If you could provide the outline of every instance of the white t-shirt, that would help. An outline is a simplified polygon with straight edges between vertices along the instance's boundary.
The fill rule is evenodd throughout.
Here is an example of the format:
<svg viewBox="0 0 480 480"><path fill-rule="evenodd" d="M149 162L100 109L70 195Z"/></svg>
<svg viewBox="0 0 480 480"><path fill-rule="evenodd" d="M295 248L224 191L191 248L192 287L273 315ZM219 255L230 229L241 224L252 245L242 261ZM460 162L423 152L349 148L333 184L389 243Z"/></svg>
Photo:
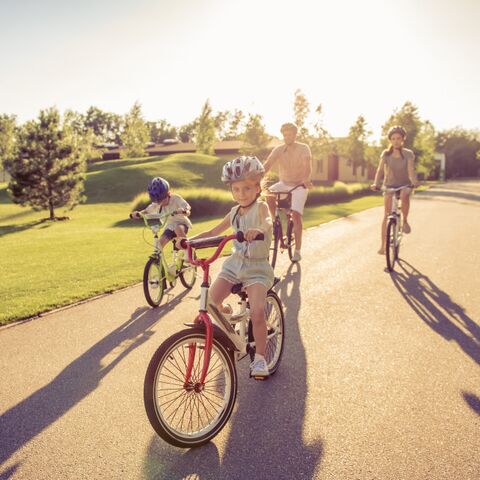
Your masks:
<svg viewBox="0 0 480 480"><path fill-rule="evenodd" d="M190 206L179 194L171 193L168 204L162 207L157 202L153 202L144 209L147 214L157 213L166 214L171 213L177 210L191 210ZM172 216L166 217L161 220L161 224L166 224L165 228L174 230L175 226L179 224L185 225L190 229L192 225L188 217L182 214L177 214Z"/></svg>

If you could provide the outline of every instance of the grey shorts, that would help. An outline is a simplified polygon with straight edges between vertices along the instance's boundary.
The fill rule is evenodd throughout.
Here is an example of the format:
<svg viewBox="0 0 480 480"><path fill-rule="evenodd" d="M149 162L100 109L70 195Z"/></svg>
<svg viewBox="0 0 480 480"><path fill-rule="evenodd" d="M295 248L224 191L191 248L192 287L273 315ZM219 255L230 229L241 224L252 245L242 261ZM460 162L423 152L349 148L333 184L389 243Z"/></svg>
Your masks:
<svg viewBox="0 0 480 480"><path fill-rule="evenodd" d="M233 254L223 263L222 269L218 276L233 284L241 283L246 287L259 283L263 284L268 291L273 286L274 278L274 271L267 259L251 259Z"/></svg>

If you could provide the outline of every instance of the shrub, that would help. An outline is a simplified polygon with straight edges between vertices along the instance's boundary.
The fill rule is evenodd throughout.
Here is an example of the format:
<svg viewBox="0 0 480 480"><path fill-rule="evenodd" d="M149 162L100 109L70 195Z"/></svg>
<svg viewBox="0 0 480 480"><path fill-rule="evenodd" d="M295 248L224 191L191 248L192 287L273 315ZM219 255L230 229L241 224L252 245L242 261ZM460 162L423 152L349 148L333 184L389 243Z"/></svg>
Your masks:
<svg viewBox="0 0 480 480"><path fill-rule="evenodd" d="M234 204L230 191L210 188L196 189L179 189L174 191L183 197L192 207L192 219L204 217L224 215L231 209ZM136 196L131 203L131 211L144 209L150 202L148 193L144 192Z"/></svg>

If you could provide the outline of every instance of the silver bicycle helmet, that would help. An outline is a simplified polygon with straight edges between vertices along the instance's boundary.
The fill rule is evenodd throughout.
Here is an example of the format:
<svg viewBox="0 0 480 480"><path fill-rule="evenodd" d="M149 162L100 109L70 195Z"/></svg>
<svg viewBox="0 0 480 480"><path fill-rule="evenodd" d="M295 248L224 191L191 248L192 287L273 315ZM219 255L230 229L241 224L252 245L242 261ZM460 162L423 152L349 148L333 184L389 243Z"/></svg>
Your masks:
<svg viewBox="0 0 480 480"><path fill-rule="evenodd" d="M254 156L240 156L226 163L223 168L221 179L223 183L230 183L263 176L265 170L262 164L258 158Z"/></svg>

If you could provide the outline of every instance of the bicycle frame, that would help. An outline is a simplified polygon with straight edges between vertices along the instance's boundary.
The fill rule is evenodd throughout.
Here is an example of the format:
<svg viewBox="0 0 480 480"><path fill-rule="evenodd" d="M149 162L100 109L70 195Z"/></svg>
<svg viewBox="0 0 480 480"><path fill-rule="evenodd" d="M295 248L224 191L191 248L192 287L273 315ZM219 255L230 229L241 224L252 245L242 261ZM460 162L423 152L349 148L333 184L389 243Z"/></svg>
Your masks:
<svg viewBox="0 0 480 480"><path fill-rule="evenodd" d="M160 245L160 239L158 235L161 226L157 223L152 225L148 223L148 220L158 220L160 221L172 215L173 214L147 214L139 213L144 222L146 227L150 228L154 236L154 248L153 252L150 256L151 258L158 259L163 264L165 275L165 279L169 282L173 282L177 277L177 271L173 272L171 271L171 267L176 265L178 250L173 246L173 257L171 266L168 264L163 253L163 249Z"/></svg>
<svg viewBox="0 0 480 480"><path fill-rule="evenodd" d="M182 246L186 245L188 252L189 262L194 265L202 267L203 273L203 281L201 286L200 303L199 312L195 319L193 324L185 324L188 326L198 325L202 324L205 328L206 335L204 361L200 380L195 386L198 392L203 389L210 362L210 358L213 341L213 335L214 323L227 337L240 357L248 353L250 348L255 345L255 341L249 342L245 341L246 330L247 310L248 304L245 298L242 298L242 309L239 314L240 319L235 323L239 325L238 334L232 325L215 307L210 306L215 323L211 318L208 310L209 272L210 265L217 259L227 242L235 239L239 241L244 241L243 232L237 232L237 234L221 237L215 237L190 241L183 241ZM193 343L189 348L189 354L185 379L185 389L189 384L196 352L196 348ZM217 246L216 250L210 258L202 259L197 259L193 258L193 248L204 248ZM275 333L267 335L267 340L272 337Z"/></svg>

